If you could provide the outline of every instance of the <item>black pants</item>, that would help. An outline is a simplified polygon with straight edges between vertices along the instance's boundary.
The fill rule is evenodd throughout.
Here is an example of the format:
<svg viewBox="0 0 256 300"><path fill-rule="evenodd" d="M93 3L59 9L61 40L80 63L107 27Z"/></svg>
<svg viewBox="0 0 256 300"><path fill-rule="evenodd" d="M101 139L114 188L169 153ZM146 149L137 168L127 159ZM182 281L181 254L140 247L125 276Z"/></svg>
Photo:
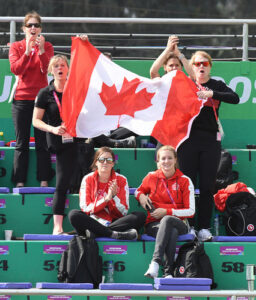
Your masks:
<svg viewBox="0 0 256 300"><path fill-rule="evenodd" d="M77 147L76 143L72 143L68 144L64 144L60 149L56 151L56 189L54 194L53 203L53 215L64 215L65 204L66 196L67 191L69 188L74 171L76 167L77 151Z"/></svg>
<svg viewBox="0 0 256 300"><path fill-rule="evenodd" d="M34 105L34 101L20 100L14 100L12 104L12 113L15 131L16 139L16 145L14 155L13 170L12 181L16 183L19 182L26 182L28 169L29 157L29 143L32 120ZM50 153L48 150L46 140L46 133L38 129L34 128L35 144L36 155L37 163L37 173L36 178L40 181L50 181L54 175L54 171L51 167L51 160Z"/></svg>
<svg viewBox="0 0 256 300"><path fill-rule="evenodd" d="M211 219L213 207L213 195L216 178L217 170L219 163L221 151L221 143L216 140L216 134L198 130L194 130L189 137L178 149L178 158L180 170L191 179L196 188L198 178L200 193L199 201L196 208L198 224L198 229L206 228L210 228L211 224ZM191 225L194 225L192 221Z"/></svg>
<svg viewBox="0 0 256 300"><path fill-rule="evenodd" d="M90 231L99 237L111 237L113 231L117 231L122 232L133 228L139 230L144 224L146 219L146 215L142 212L133 212L129 214L114 221L107 227L103 225L83 212L79 210L72 210L69 214L69 218L70 222L76 231L80 235L84 235L86 230Z"/></svg>
<svg viewBox="0 0 256 300"><path fill-rule="evenodd" d="M176 217L167 215L162 218L160 222L152 222L146 225L146 233L151 236L156 237L155 247L153 255L153 261L155 261L159 264L164 266L164 275L173 275L174 260L175 256L176 248L176 243L179 235L185 234L189 231L186 225L183 221Z"/></svg>

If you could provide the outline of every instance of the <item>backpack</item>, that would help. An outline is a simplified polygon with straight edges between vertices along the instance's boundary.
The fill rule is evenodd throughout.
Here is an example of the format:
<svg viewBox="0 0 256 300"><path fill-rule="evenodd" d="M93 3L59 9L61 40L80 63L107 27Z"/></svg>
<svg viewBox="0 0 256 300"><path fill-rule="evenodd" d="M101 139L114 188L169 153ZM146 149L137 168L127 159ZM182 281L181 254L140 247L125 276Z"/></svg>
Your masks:
<svg viewBox="0 0 256 300"><path fill-rule="evenodd" d="M97 243L94 238L81 236L74 236L69 242L67 250L63 251L58 270L58 279L60 282L73 283L93 283L94 288L98 288L99 283L101 283L102 279L102 258L99 254L99 248Z"/></svg>
<svg viewBox="0 0 256 300"><path fill-rule="evenodd" d="M211 288L216 288L216 283L214 283L214 276L212 267L211 262L209 257L206 253L204 249L204 244L197 241L189 242L182 245L179 250L177 258L174 265L174 277L198 278L208 278L212 279L212 283Z"/></svg>
<svg viewBox="0 0 256 300"><path fill-rule="evenodd" d="M215 188L215 192L216 194L218 190L225 188L229 185L233 183L234 180L238 179L238 172L234 171L232 171L232 157L230 153L226 150L222 148L221 153L220 161L219 163L216 177Z"/></svg>
<svg viewBox="0 0 256 300"><path fill-rule="evenodd" d="M224 213L224 221L227 234L233 236L256 236L256 197L251 194L252 193L246 192L239 192L230 195L226 201L226 207Z"/></svg>

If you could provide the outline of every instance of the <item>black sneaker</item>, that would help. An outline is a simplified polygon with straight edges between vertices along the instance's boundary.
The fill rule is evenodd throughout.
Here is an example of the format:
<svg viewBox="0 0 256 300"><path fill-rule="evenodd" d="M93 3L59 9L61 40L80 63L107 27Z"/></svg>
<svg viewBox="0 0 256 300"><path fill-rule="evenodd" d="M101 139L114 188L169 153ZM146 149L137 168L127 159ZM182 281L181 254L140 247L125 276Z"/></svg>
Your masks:
<svg viewBox="0 0 256 300"><path fill-rule="evenodd" d="M129 137L125 139L121 139L116 141L116 145L115 146L119 148L135 148L136 146L136 137L134 136L130 136L132 137Z"/></svg>
<svg viewBox="0 0 256 300"><path fill-rule="evenodd" d="M126 240L137 240L138 236L137 230L135 229L131 229L129 230L128 230L124 232L118 232L118 236L117 239Z"/></svg>

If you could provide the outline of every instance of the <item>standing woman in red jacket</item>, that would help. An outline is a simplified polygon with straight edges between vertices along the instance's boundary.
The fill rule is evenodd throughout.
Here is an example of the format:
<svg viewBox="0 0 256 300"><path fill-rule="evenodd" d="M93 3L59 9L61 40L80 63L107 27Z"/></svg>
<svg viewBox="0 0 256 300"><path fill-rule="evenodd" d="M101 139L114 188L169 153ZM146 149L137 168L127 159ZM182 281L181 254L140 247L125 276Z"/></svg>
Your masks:
<svg viewBox="0 0 256 300"><path fill-rule="evenodd" d="M12 105L12 113L16 137L16 146L14 155L13 172L12 181L19 187L23 187L27 177L29 157L29 146L30 132L35 98L40 89L48 85L47 76L47 72L49 61L54 54L53 47L50 42L45 42L45 38L40 34L42 30L41 18L38 13L32 11L25 16L22 28L25 34L25 39L11 44L9 55L10 66L11 70L17 77L17 86ZM35 145L37 157L37 180L41 181L41 186L48 186L48 181L52 179L54 172L51 167L50 153L48 151L46 144L46 138L44 132L35 128L34 130L35 140Z"/></svg>
<svg viewBox="0 0 256 300"><path fill-rule="evenodd" d="M164 277L173 277L173 268L176 246L176 242L179 235L188 233L189 227L186 218L190 218L194 216L195 210L194 187L192 181L177 168L177 153L173 147L167 145L161 147L157 152L157 160L158 170L150 173L144 178L142 183L136 191L135 196L144 209L148 210L146 225L146 233L156 238L155 247L153 257L145 276L152 278L158 277L159 265L164 265Z"/></svg>

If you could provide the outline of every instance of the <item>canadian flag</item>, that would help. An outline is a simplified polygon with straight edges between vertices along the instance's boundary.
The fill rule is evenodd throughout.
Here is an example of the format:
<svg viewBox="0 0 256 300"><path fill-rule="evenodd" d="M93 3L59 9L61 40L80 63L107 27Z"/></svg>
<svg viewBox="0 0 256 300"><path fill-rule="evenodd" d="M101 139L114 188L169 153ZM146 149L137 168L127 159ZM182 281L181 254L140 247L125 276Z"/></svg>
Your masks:
<svg viewBox="0 0 256 300"><path fill-rule="evenodd" d="M188 137L193 120L199 113L204 103L196 96L197 86L182 71L173 71L160 78L152 79L145 78L131 72L119 66L101 53L89 41L83 41L79 38L72 38L71 61L69 76L64 91L62 101L62 118L70 134L75 137L95 137L108 132L122 126L127 128L139 135L152 136L165 145L169 144L176 148Z"/></svg>

